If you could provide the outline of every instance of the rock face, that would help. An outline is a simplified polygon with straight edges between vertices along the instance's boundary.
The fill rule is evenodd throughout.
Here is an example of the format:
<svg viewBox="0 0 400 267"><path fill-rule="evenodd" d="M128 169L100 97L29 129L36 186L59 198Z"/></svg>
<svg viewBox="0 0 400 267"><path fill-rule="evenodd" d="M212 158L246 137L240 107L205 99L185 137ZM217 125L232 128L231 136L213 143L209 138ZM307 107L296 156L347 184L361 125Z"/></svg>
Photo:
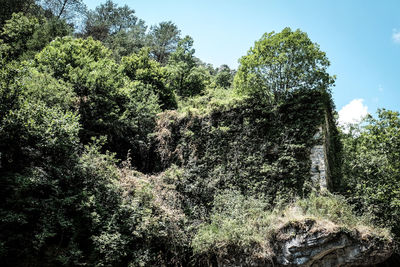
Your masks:
<svg viewBox="0 0 400 267"><path fill-rule="evenodd" d="M382 262L391 256L392 250L392 244L386 241L370 236L363 236L359 233L355 232L348 232L341 229L330 228L330 226L324 227L320 225L316 227L316 222L313 220L308 220L302 223L297 222L286 226L278 237L277 244L275 250L277 265L282 266L319 266L323 267L338 266L370 266Z"/></svg>
<svg viewBox="0 0 400 267"><path fill-rule="evenodd" d="M310 171L311 179L314 185L314 187L322 191L328 189L328 181L329 177L327 174L326 146L325 142L321 142L324 144L318 144L312 147L310 155L311 167ZM320 127L318 132L314 136L314 141L323 138L325 139L329 137L323 136L322 131L322 127Z"/></svg>

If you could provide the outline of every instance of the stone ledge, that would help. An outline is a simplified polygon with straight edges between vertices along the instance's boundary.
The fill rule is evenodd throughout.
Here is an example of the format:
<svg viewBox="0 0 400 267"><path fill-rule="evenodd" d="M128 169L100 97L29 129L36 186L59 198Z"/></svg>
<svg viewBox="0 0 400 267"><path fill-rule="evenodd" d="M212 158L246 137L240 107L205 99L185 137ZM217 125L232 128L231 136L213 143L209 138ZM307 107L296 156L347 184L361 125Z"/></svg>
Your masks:
<svg viewBox="0 0 400 267"><path fill-rule="evenodd" d="M377 264L384 261L391 256L393 249L393 245L391 242L375 236L363 236L357 231L351 232L338 228L325 228L320 225L315 227L317 221L309 219L303 222L296 222L288 225L281 229L282 234L277 237L275 249L276 260L278 266L319 266L323 267L338 266L369 266Z"/></svg>

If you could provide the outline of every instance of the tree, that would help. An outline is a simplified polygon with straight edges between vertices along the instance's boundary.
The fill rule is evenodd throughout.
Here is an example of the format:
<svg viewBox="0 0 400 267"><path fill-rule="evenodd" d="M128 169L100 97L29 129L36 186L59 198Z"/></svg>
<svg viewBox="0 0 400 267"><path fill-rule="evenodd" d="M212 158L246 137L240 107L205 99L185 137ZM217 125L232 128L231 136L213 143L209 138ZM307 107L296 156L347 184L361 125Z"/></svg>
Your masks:
<svg viewBox="0 0 400 267"><path fill-rule="evenodd" d="M50 11L52 15L59 19L64 19L70 22L74 20L79 14L83 14L85 11L86 7L82 1L83 0L38 0L39 4L46 10Z"/></svg>
<svg viewBox="0 0 400 267"><path fill-rule="evenodd" d="M378 110L377 119L369 115L363 123L355 128L351 128L348 134L343 133L344 160L343 161L344 191L353 201L357 206L361 212L367 212L374 215L373 220L380 224L391 228L397 239L400 240L400 133L400 113L383 109Z"/></svg>
<svg viewBox="0 0 400 267"><path fill-rule="evenodd" d="M8 20L11 19L13 13L17 13L21 12L24 14L26 14L34 8L35 4L35 0L0 0L0 7L1 5L0 14L0 28L3 28L4 23Z"/></svg>
<svg viewBox="0 0 400 267"><path fill-rule="evenodd" d="M128 56L133 53L138 53L140 49L149 46L149 39L146 33L147 27L141 19L140 21L127 32L121 31L112 36L111 36L104 41L105 45L112 50L114 56L118 61L124 56Z"/></svg>
<svg viewBox="0 0 400 267"><path fill-rule="evenodd" d="M79 140L78 135L80 128L78 112L66 109L73 103L73 94L68 86L55 80L47 74L41 74L23 64L14 61L1 68L0 104L0 168L0 213L2 217L8 219L0 221L0 229L1 247L0 260L7 266L17 266L35 264L42 264L40 254L46 252L52 254L53 265L59 265L59 257L51 252L70 245L61 244L60 240L69 239L70 234L61 234L72 231L72 220L71 216L66 215L71 207L71 198L79 194L76 189L72 192L70 185L75 185L77 180L71 179L71 164L74 160L79 147ZM54 245L54 240L58 240L58 245ZM73 251L73 247L69 247L67 251Z"/></svg>
<svg viewBox="0 0 400 267"><path fill-rule="evenodd" d="M148 136L155 125L155 118L159 110L158 98L150 84L146 85L139 80L133 83L119 67L112 57L111 51L102 45L102 43L91 38L85 39L74 39L70 37L58 38L52 42L35 57L35 67L42 73L52 73L53 77L71 85L76 96L75 107L79 112L82 128L79 134L81 142L85 144L89 143L93 137L106 136L107 141L102 149L116 152L118 158L126 158L128 151L132 151L131 155L134 166L142 170L147 167L148 152L150 140ZM141 125L138 118L147 118ZM143 105L148 107L139 109Z"/></svg>
<svg viewBox="0 0 400 267"><path fill-rule="evenodd" d="M28 17L21 13L13 13L12 18L5 23L3 30L1 34L1 40L4 41L0 44L2 52L5 56L11 59L15 59L22 55L27 49L27 43L32 37L34 33L37 29L39 25L39 20L35 17L30 16Z"/></svg>
<svg viewBox="0 0 400 267"><path fill-rule="evenodd" d="M179 41L177 48L170 56L169 61L167 68L169 75L169 81L170 85L177 94L185 97L197 95L201 93L205 88L205 81L209 78L206 68L199 66L197 60L194 56L195 50L193 47L193 40L190 36L186 36L186 37Z"/></svg>
<svg viewBox="0 0 400 267"><path fill-rule="evenodd" d="M238 92L251 95L255 94L260 97L278 101L281 97L294 90L329 90L335 79L326 72L330 64L324 52L320 51L319 46L311 41L306 33L299 30L293 31L289 28L285 28L282 32L278 33L273 32L264 34L262 38L249 50L247 54L240 59L240 65L234 81L235 87Z"/></svg>
<svg viewBox="0 0 400 267"><path fill-rule="evenodd" d="M139 81L143 83L151 86L155 94L158 96L160 105L162 109L172 109L176 108L176 103L175 96L170 88L166 86L166 82L167 74L164 68L161 67L160 63L150 58L150 52L149 48L144 48L137 53L123 58L121 64L122 70L131 80L135 81Z"/></svg>
<svg viewBox="0 0 400 267"><path fill-rule="evenodd" d="M221 65L217 70L217 72L215 76L215 81L218 86L225 88L229 88L231 85L233 81L234 75L235 74L234 70L231 70L228 65Z"/></svg>
<svg viewBox="0 0 400 267"><path fill-rule="evenodd" d="M107 128L113 146L120 145L126 150L132 148L132 156L139 154L148 160L148 134L153 131L155 114L160 111L156 96L150 86L137 81L131 82L119 72L110 57L110 52L93 39L79 40L69 38L59 38L50 44L35 58L35 62L25 62L13 61L0 64L0 186L0 260L3 266L74 266L81 265L128 266L127 261L153 262L146 265L155 265L163 249L159 247L160 236L175 246L181 243L172 241L177 228L169 225L176 220L158 208L160 204L153 199L157 194L144 186L142 190L133 185L127 194L122 193L120 170L112 153L100 154L101 145L107 144L104 137L82 144L79 137L84 131L91 130L95 135L102 134ZM109 131L110 117L114 120L115 132ZM115 95L122 96L124 101L115 105ZM86 120L82 126L82 117L93 121L91 126ZM152 255L149 260L148 253L151 249ZM52 60L59 59L59 64ZM155 222L148 226L149 221ZM138 255L144 259L138 260Z"/></svg>
<svg viewBox="0 0 400 267"><path fill-rule="evenodd" d="M127 99L121 89L124 84L123 78L119 73L115 71L118 67L111 56L111 51L104 47L101 43L90 38L85 40L68 37L66 38L59 38L50 44L37 55L35 59L37 68L42 72L51 72L56 79L60 79L70 84L79 98L78 103L81 121L83 128L80 134L81 140L85 143L89 142L92 136L106 135L111 140L115 133L121 130L117 120L123 111L123 106Z"/></svg>
<svg viewBox="0 0 400 267"><path fill-rule="evenodd" d="M54 17L49 18L45 19L42 16L39 20L39 27L35 31L32 36L32 37L28 42L27 47L28 45L28 51L31 51L31 58L36 53L40 51L47 45L57 37L62 37L70 35L73 33L73 28L63 20L58 19Z"/></svg>
<svg viewBox="0 0 400 267"><path fill-rule="evenodd" d="M145 33L147 28L143 20L138 19L135 15L135 11L127 6L120 7L110 0L107 1L107 2L99 6L93 11L88 11L83 32L83 37L88 37L90 36L96 40L100 40L113 51L119 60L122 56L126 56L134 52L138 52L139 49L147 45L147 38Z"/></svg>
<svg viewBox="0 0 400 267"><path fill-rule="evenodd" d="M168 61L169 55L176 50L178 43L180 39L180 31L175 24L170 21L166 22L162 22L155 26L151 27L149 35L151 39L151 45L153 57L160 63L164 66Z"/></svg>
<svg viewBox="0 0 400 267"><path fill-rule="evenodd" d="M65 21L54 18L47 19L42 16L37 17L29 15L25 15L22 13L14 13L11 19L7 20L0 35L1 39L0 44L0 48L4 57L8 60L15 60L22 56L25 58L33 58L34 54L41 50L43 48L51 41L55 38L65 36L71 33L72 31L71 27L65 23Z"/></svg>
<svg viewBox="0 0 400 267"><path fill-rule="evenodd" d="M134 15L135 11L131 9L126 5L122 7L118 7L115 3L109 0L107 2L99 6L93 11L88 11L87 18L85 24L85 32L86 36L92 36L94 39L104 41L108 37L116 34L122 31L127 32L130 28L134 26L139 22L138 18Z"/></svg>
<svg viewBox="0 0 400 267"><path fill-rule="evenodd" d="M131 9L126 5L122 7L120 7L116 4L110 0L107 1L107 2L99 6L93 11L88 11L85 23L84 35L90 36L97 40L104 41L109 37L117 34L121 32L125 32L126 33L138 24L142 26L145 25L143 21L138 19L135 15L135 10Z"/></svg>

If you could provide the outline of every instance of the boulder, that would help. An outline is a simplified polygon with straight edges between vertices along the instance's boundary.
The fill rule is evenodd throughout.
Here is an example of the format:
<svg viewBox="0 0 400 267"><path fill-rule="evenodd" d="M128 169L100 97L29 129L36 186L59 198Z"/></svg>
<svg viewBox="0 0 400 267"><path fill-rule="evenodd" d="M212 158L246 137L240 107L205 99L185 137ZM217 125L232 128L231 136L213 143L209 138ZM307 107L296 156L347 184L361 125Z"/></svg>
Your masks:
<svg viewBox="0 0 400 267"><path fill-rule="evenodd" d="M393 249L393 242L382 237L367 233L361 233L357 230L351 231L345 229L331 224L326 220L326 224L309 219L303 222L294 222L290 223L281 229L276 239L275 248L276 261L278 266L319 266L323 267L338 266L371 266L383 262L391 256Z"/></svg>

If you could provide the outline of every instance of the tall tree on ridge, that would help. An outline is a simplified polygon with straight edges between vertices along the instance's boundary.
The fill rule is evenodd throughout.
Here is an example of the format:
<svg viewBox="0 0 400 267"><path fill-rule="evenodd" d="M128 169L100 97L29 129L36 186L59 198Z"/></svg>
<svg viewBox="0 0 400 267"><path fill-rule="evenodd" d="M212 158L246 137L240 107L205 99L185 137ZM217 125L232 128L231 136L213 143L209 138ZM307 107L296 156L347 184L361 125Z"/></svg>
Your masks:
<svg viewBox="0 0 400 267"><path fill-rule="evenodd" d="M152 52L154 59L164 65L168 62L169 55L176 50L178 43L180 39L180 31L175 24L170 21L166 22L162 22L155 26L151 27L149 35L151 39L152 45Z"/></svg>
<svg viewBox="0 0 400 267"><path fill-rule="evenodd" d="M69 22L70 22L76 19L79 14L83 14L85 12L86 8L82 0L39 0L38 3L40 5L46 10L51 11L52 15L59 19L64 19Z"/></svg>
<svg viewBox="0 0 400 267"><path fill-rule="evenodd" d="M335 77L330 75L327 71L330 63L324 52L319 49L319 45L311 41L306 33L299 30L293 31L289 28L285 28L279 33L272 32L264 34L260 40L249 50L247 54L240 59L240 65L234 80L235 87L238 92L246 94L256 95L269 101L278 101L291 92L297 90L329 90L333 84Z"/></svg>
<svg viewBox="0 0 400 267"><path fill-rule="evenodd" d="M85 24L84 34L87 36L91 36L95 39L102 41L104 41L110 36L115 35L120 32L128 32L132 27L143 22L134 15L135 11L131 9L126 5L122 7L118 7L113 1L109 0L107 2L99 6L93 11L89 11L87 14L87 18Z"/></svg>
<svg viewBox="0 0 400 267"><path fill-rule="evenodd" d="M109 48L113 51L115 57L119 60L122 56L126 56L134 52L138 52L142 48L148 44L146 33L147 27L142 19L138 19L135 15L135 11L127 6L118 7L118 5L112 1L108 0L106 3L102 4L92 11L88 11L83 31L83 37L90 37L101 41Z"/></svg>

